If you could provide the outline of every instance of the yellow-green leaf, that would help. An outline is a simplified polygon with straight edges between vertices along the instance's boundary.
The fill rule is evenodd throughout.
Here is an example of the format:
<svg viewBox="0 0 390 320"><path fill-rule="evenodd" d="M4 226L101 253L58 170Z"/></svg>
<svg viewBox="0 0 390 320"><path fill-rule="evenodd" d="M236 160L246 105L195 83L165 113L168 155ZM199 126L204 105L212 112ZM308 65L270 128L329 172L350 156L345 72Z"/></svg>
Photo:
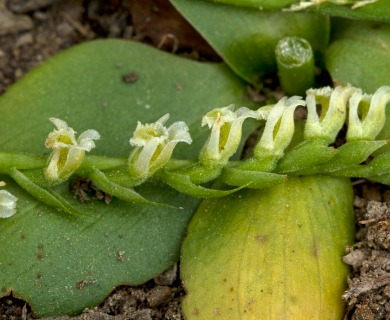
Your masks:
<svg viewBox="0 0 390 320"><path fill-rule="evenodd" d="M212 319L236 320L257 319L285 319L310 320L341 319L344 307L341 296L345 287L348 268L341 260L345 246L353 242L354 230L354 223L352 206L353 196L351 184L348 180L321 176L310 176L299 178L289 178L286 182L264 190L243 190L222 199L207 200L202 203L193 218L188 229L188 235L183 244L181 266L182 278L188 293L184 301L183 309L187 320Z"/></svg>

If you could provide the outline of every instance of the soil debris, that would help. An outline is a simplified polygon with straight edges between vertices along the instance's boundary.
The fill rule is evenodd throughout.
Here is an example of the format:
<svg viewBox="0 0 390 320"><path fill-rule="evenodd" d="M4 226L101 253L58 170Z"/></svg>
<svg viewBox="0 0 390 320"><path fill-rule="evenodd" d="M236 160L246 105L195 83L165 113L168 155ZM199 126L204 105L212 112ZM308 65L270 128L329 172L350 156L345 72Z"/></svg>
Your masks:
<svg viewBox="0 0 390 320"><path fill-rule="evenodd" d="M11 12L7 10L5 0L0 0L0 36L17 33L22 31L31 30L34 26L33 20L29 16L25 15L16 15Z"/></svg>
<svg viewBox="0 0 390 320"><path fill-rule="evenodd" d="M103 201L108 205L111 201L113 197L109 194L101 190L94 185L92 181L86 178L78 177L71 182L70 186L70 190L73 195L81 202L86 202L94 200L98 200Z"/></svg>
<svg viewBox="0 0 390 320"><path fill-rule="evenodd" d="M368 201L365 206L361 206L362 200L357 200L354 202L360 205L356 212L361 228L357 234L357 238L358 242L352 247L347 249L349 253L343 258L344 262L352 266L354 271L350 276L348 280L348 289L343 296L348 305L346 319L358 320L377 319L390 319L390 232L390 208L387 202ZM367 186L362 190L367 192Z"/></svg>
<svg viewBox="0 0 390 320"><path fill-rule="evenodd" d="M126 74L122 77L123 82L128 83L132 83L136 82L139 78L138 74L135 72L130 72Z"/></svg>

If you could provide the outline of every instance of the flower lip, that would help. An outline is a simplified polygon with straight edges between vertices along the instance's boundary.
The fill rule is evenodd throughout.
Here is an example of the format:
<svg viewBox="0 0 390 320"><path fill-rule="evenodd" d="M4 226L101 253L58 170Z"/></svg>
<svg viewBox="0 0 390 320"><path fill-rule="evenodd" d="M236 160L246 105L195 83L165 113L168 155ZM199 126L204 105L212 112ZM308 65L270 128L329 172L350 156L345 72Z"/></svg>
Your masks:
<svg viewBox="0 0 390 320"><path fill-rule="evenodd" d="M132 146L139 147L145 146L150 140L154 140L160 142L158 143L162 143L169 138L169 134L168 129L164 126L166 122L170 117L169 113L163 116L155 122L153 123L142 124L140 121L138 121L136 129L133 134L133 136L129 141Z"/></svg>
<svg viewBox="0 0 390 320"><path fill-rule="evenodd" d="M9 192L5 190L0 190L0 218L6 218L10 217L16 213L16 203L18 199L18 198L14 196Z"/></svg>
<svg viewBox="0 0 390 320"><path fill-rule="evenodd" d="M70 148L70 147L87 151L89 151L96 146L93 140L100 140L100 134L95 130L90 129L82 133L77 140L75 136L76 132L64 121L60 119L53 117L49 119L57 128L50 132L45 142L45 146L48 148L57 149L66 148Z"/></svg>
<svg viewBox="0 0 390 320"><path fill-rule="evenodd" d="M218 125L222 126L225 122L226 123L232 122L237 119L237 115L236 114L233 110L234 110L234 105L228 105L230 106L219 108L217 108L210 111L202 118L202 124L201 122L202 127L206 125L211 129L214 125Z"/></svg>

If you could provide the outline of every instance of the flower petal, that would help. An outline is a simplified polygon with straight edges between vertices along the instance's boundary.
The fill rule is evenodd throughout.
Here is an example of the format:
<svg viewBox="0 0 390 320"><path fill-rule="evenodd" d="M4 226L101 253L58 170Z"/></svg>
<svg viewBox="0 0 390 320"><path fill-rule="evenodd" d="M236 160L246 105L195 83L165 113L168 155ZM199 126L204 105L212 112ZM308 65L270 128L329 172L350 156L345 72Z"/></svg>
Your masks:
<svg viewBox="0 0 390 320"><path fill-rule="evenodd" d="M18 198L14 196L9 192L5 190L0 190L0 218L6 218L10 217L16 213L16 202Z"/></svg>

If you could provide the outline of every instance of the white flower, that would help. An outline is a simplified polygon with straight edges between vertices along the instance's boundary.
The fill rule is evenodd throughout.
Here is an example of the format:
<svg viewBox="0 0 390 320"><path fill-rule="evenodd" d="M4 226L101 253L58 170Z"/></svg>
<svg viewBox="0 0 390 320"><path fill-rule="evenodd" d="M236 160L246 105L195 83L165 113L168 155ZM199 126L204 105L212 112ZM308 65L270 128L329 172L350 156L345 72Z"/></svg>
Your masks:
<svg viewBox="0 0 390 320"><path fill-rule="evenodd" d="M186 123L181 121L173 123L168 129L164 125L170 115L166 114L154 123L146 124L138 123L132 137L129 142L135 148L129 156L129 172L132 177L142 180L146 179L155 173L159 169L163 167L169 160L176 145L180 142L191 144L192 140L189 133L189 129Z"/></svg>
<svg viewBox="0 0 390 320"><path fill-rule="evenodd" d="M58 182L66 180L69 176L73 174L83 161L85 156L85 151L89 151L96 146L93 140L97 140L101 137L98 132L90 129L82 133L76 141L76 139L74 130L68 126L66 122L56 118L50 118L50 120L57 128L52 131L48 136L45 143L45 147L53 149L53 151L49 157L48 164L45 171L45 176L49 181Z"/></svg>
<svg viewBox="0 0 390 320"><path fill-rule="evenodd" d="M271 110L268 115L264 130L261 138L254 151L254 156L259 159L261 159L270 155L280 157L283 155L284 149L290 144L294 131L294 111L299 106L303 106L307 103L298 96L294 96L287 99L286 97L282 98Z"/></svg>
<svg viewBox="0 0 390 320"><path fill-rule="evenodd" d="M315 139L322 140L329 144L334 142L338 134L345 122L347 111L347 104L350 98L354 93L360 90L349 85L344 87L338 86L333 91L330 87L326 87L319 89L311 89L307 90L307 95L306 99L308 112L304 135L306 139L311 140ZM321 115L319 116L317 112L317 105L321 105Z"/></svg>
<svg viewBox="0 0 390 320"><path fill-rule="evenodd" d="M351 8L354 9L365 6L366 5L377 2L379 0L311 0L307 1L300 1L299 3L291 5L290 8L284 10L287 11L299 11L304 10L308 8L316 6L317 7L325 3L331 3L337 5L352 5Z"/></svg>
<svg viewBox="0 0 390 320"><path fill-rule="evenodd" d="M376 91L374 95L363 94L360 90L353 94L349 101L349 116L347 136L347 141L358 140L374 140L385 124L386 116L386 105L390 100L390 86L383 86Z"/></svg>
<svg viewBox="0 0 390 320"><path fill-rule="evenodd" d="M12 195L12 194L5 190L0 190L0 218L6 218L10 217L16 213L16 202L18 198Z"/></svg>
<svg viewBox="0 0 390 320"><path fill-rule="evenodd" d="M242 107L235 111L233 111L235 105L228 105L230 106L215 109L207 113L202 120L202 126L206 125L211 129L211 133L206 143L202 149L199 158L202 163L209 166L221 165L225 165L230 157L235 153L240 143L242 135L242 125L245 119L250 118L261 119L262 113L251 110L245 107Z"/></svg>

